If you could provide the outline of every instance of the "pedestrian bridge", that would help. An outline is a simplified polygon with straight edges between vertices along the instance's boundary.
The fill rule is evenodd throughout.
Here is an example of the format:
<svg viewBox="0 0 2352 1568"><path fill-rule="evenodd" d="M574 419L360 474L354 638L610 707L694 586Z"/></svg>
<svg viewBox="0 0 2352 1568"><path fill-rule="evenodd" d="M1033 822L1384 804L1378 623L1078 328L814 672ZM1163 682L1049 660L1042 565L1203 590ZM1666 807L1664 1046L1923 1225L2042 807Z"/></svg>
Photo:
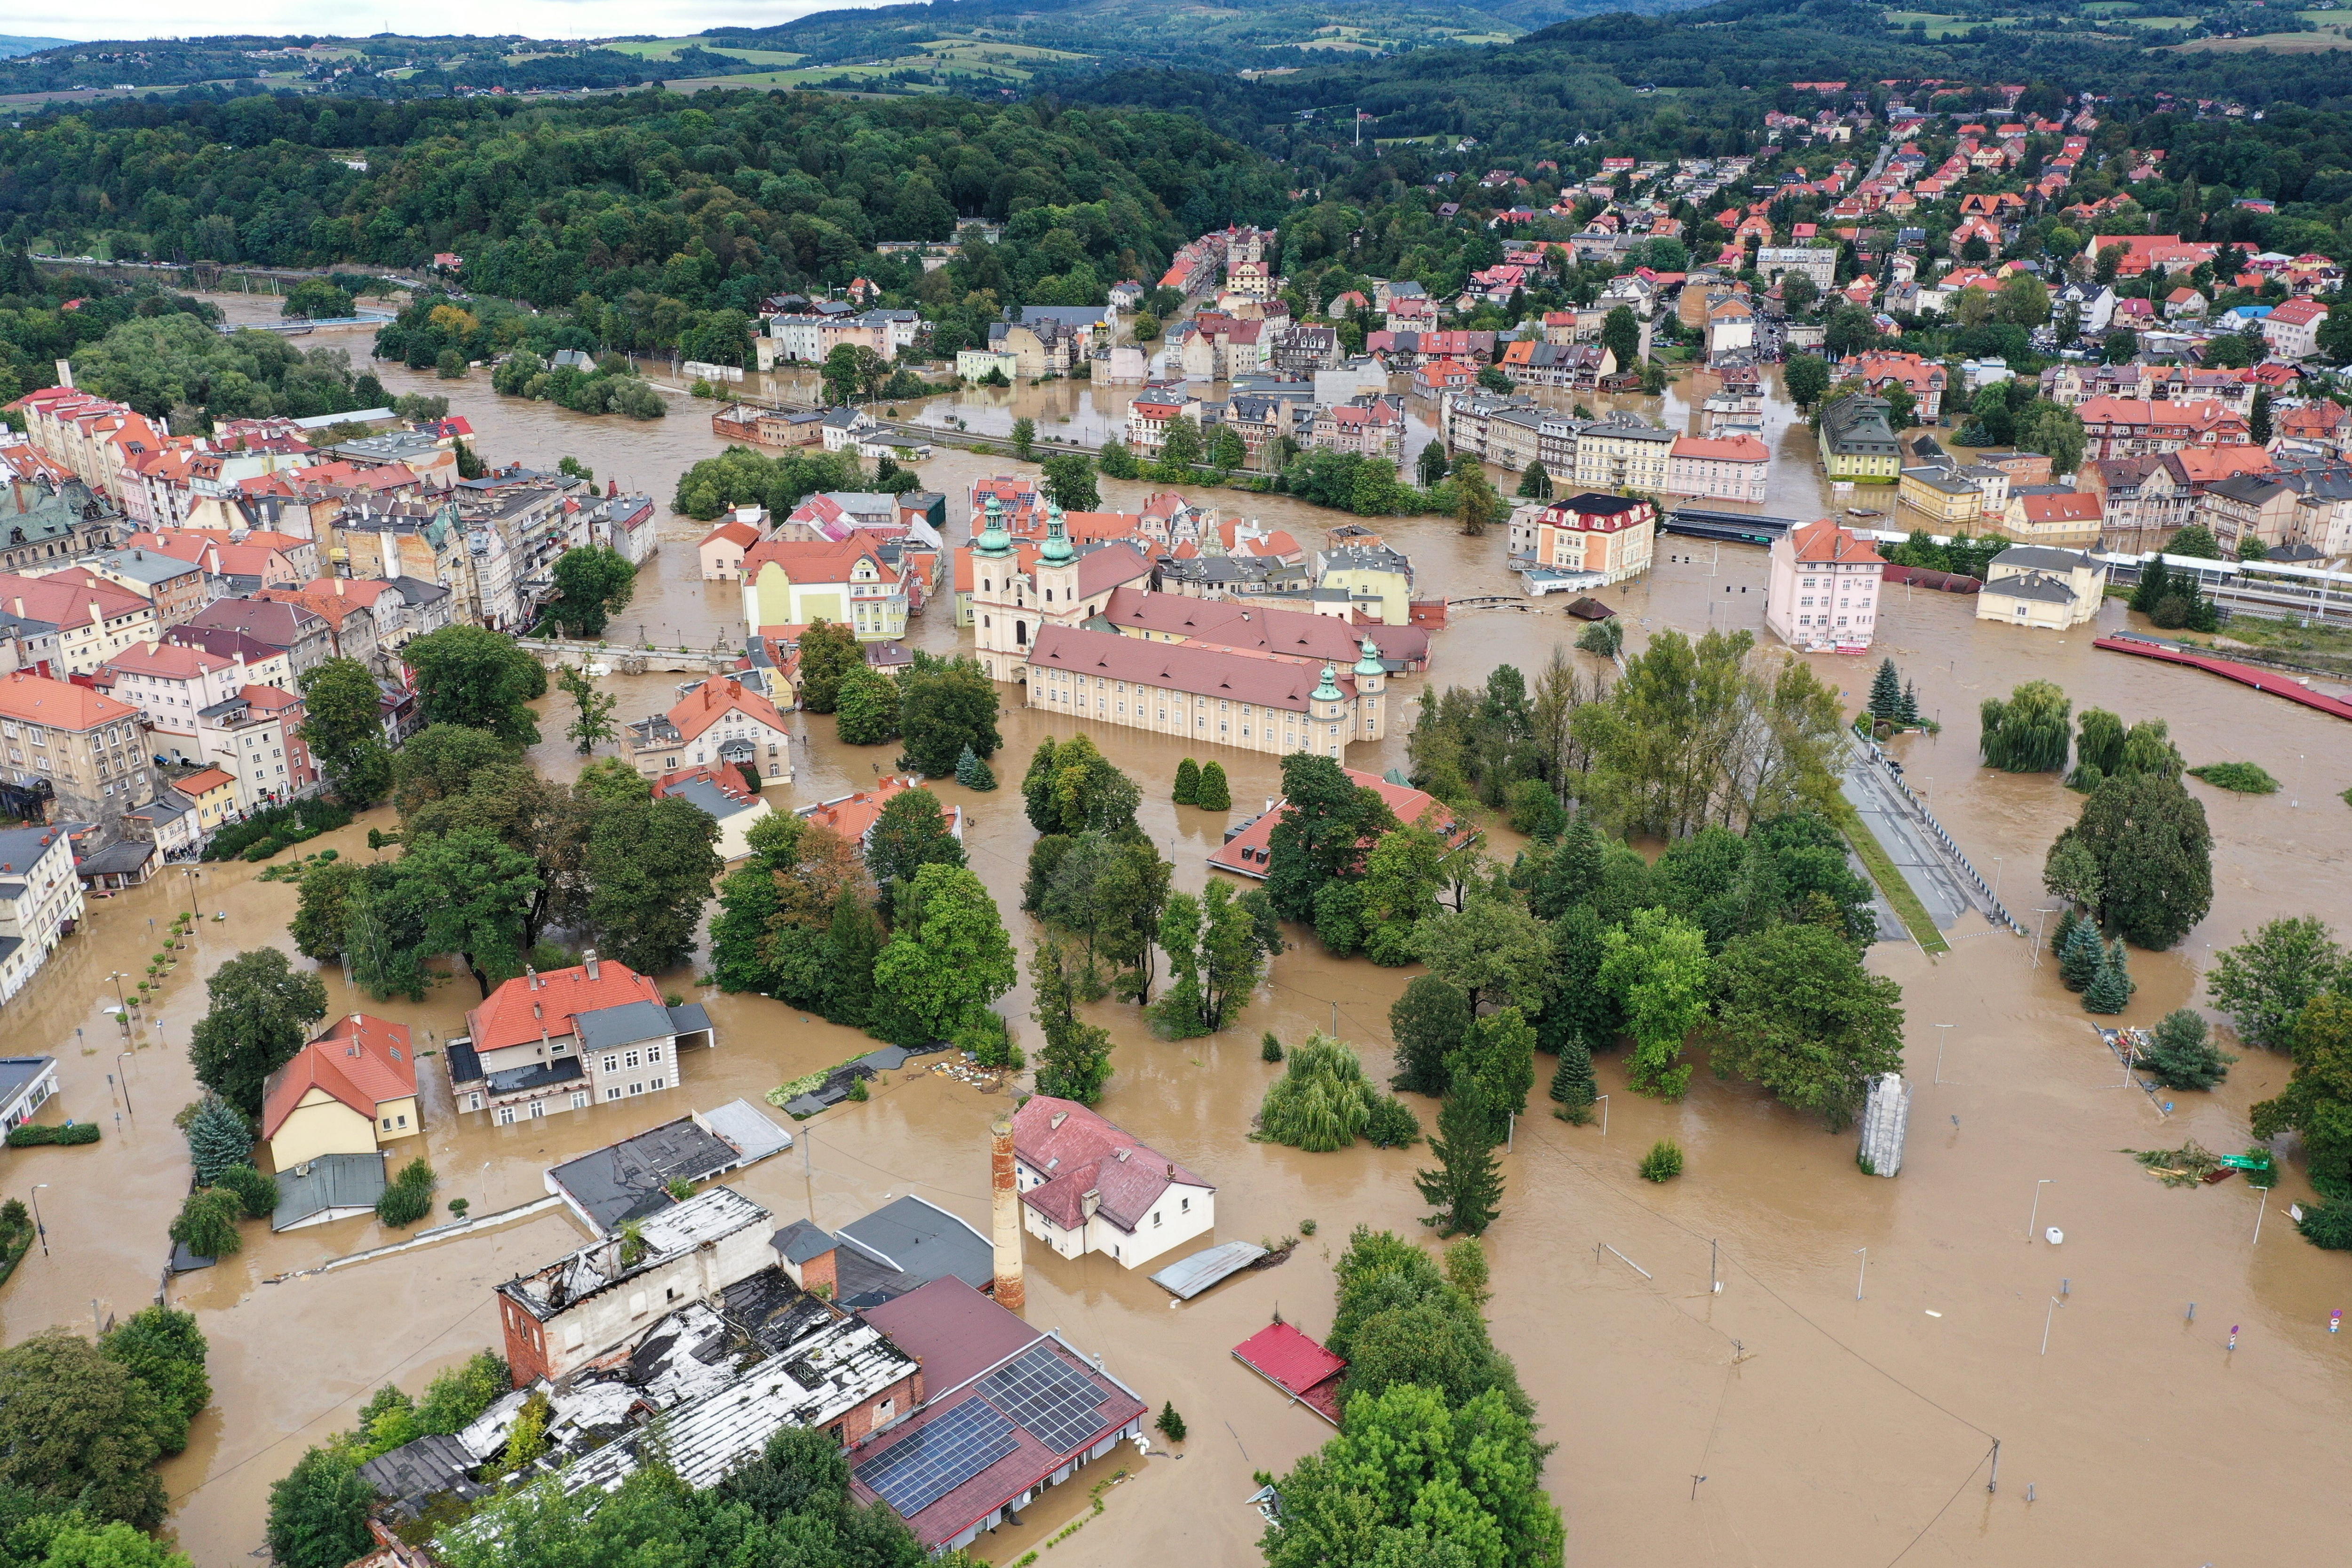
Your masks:
<svg viewBox="0 0 2352 1568"><path fill-rule="evenodd" d="M516 643L547 667L600 665L606 673L631 675L661 672L709 675L733 672L742 656L740 650L730 647L693 649L634 647L608 643L545 638L518 638Z"/></svg>

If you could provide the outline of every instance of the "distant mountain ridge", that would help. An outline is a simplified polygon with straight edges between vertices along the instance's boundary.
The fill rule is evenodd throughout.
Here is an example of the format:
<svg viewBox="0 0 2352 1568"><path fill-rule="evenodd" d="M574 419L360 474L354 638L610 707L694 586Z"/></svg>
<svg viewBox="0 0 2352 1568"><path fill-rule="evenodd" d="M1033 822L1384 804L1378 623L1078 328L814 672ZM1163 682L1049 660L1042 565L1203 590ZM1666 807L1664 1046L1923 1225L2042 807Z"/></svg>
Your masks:
<svg viewBox="0 0 2352 1568"><path fill-rule="evenodd" d="M72 46L72 40L33 37L0 35L0 58L13 58Z"/></svg>

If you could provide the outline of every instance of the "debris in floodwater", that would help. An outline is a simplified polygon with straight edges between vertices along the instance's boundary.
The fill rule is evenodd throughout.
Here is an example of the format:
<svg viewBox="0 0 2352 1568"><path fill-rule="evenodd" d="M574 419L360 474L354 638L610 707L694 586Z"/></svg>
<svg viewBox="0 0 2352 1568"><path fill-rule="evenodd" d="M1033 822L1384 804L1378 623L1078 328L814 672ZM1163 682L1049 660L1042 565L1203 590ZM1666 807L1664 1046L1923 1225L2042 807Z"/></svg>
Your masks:
<svg viewBox="0 0 2352 1568"><path fill-rule="evenodd" d="M2231 1172L2216 1155L2191 1140L2177 1150L2124 1151L2170 1187L2189 1187L2225 1179Z"/></svg>

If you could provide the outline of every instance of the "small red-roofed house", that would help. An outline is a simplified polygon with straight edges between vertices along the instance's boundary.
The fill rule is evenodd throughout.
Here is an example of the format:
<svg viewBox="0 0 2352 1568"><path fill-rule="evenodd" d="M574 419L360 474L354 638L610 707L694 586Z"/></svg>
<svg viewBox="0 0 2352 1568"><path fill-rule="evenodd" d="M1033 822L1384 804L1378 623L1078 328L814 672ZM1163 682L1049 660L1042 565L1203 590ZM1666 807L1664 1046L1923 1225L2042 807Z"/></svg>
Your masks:
<svg viewBox="0 0 2352 1568"><path fill-rule="evenodd" d="M354 1013L339 1019L268 1079L264 1090L260 1135L269 1144L274 1169L283 1172L326 1154L371 1154L384 1144L422 1134L423 1123L409 1027L370 1015Z"/></svg>
<svg viewBox="0 0 2352 1568"><path fill-rule="evenodd" d="M754 766L770 781L789 782L792 776L789 724L769 698L731 676L710 677L688 693L667 712L627 725L625 733L631 761L639 774L648 779L705 764Z"/></svg>
<svg viewBox="0 0 2352 1568"><path fill-rule="evenodd" d="M600 960L592 949L582 964L543 973L532 970L499 986L467 1016L467 1037L449 1041L446 1053L457 1105L461 1111L488 1110L499 1126L561 1109L580 1110L677 1088L682 1079L677 1052L687 1047L716 1045L710 1020L698 1003L668 1007L655 982L624 964Z"/></svg>
<svg viewBox="0 0 2352 1568"><path fill-rule="evenodd" d="M1139 1141L1093 1110L1073 1100L1039 1094L1025 1101L1014 1114L1015 1170L1026 1230L1066 1259L1103 1251L1129 1269L1214 1227L1214 1186Z"/></svg>
<svg viewBox="0 0 2352 1568"><path fill-rule="evenodd" d="M1233 1357L1334 1426L1339 1425L1339 1387L1347 1362L1287 1322L1276 1321L1234 1348Z"/></svg>

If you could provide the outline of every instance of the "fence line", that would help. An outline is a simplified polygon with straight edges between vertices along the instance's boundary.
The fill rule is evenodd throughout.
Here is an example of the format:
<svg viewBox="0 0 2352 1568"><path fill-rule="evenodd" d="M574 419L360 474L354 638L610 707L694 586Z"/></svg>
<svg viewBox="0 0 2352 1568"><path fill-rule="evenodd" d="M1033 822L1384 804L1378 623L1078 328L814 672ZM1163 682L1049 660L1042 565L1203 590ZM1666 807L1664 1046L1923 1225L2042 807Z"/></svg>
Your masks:
<svg viewBox="0 0 2352 1568"><path fill-rule="evenodd" d="M2021 938L2032 934L2006 908L1944 827L1899 773L1875 742L1865 742L1868 756L1881 768L1886 781L1908 805L1919 822L1934 837L1948 859L1972 884L1988 908L1989 916Z"/></svg>

